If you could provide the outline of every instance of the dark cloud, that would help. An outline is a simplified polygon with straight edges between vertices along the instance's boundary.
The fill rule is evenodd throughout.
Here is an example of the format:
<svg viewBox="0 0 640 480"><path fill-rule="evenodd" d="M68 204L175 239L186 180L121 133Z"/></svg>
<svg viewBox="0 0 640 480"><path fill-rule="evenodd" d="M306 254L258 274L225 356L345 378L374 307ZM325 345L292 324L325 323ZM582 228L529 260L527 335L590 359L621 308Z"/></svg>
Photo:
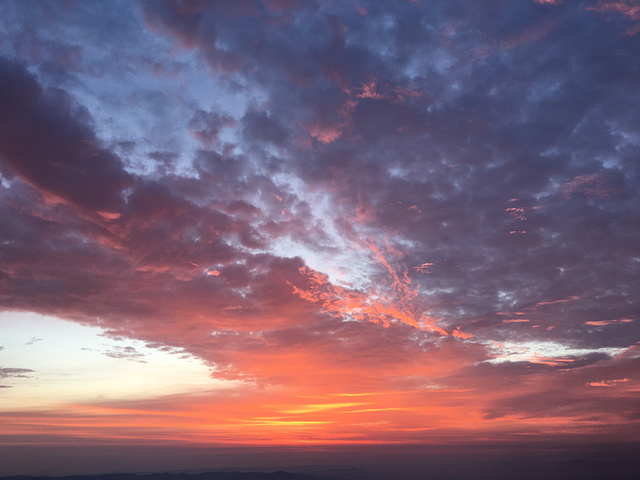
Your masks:
<svg viewBox="0 0 640 480"><path fill-rule="evenodd" d="M253 111L249 110L242 119L243 127L243 137L250 143L257 141L260 142L268 142L276 146L282 146L287 139L288 133L282 125L274 118L269 116L267 112Z"/></svg>
<svg viewBox="0 0 640 480"><path fill-rule="evenodd" d="M115 155L101 147L93 131L89 112L77 103L64 91L52 89L44 90L22 65L4 59L0 65L0 78L2 95L0 101L2 112L1 125L0 150L3 160L22 181L40 189L48 202L69 202L94 212L117 213L122 207L121 191L131 185L131 178L123 171L121 162Z"/></svg>
<svg viewBox="0 0 640 480"><path fill-rule="evenodd" d="M130 346L122 347L124 346L116 346L109 350L105 352L104 351L104 355L115 359L123 359L141 363L148 363L143 359L146 355L142 353Z"/></svg>
<svg viewBox="0 0 640 480"><path fill-rule="evenodd" d="M197 110L188 124L188 128L191 134L207 149L213 149L218 146L219 140L219 134L221 129L228 126L232 126L236 123L232 117L221 115L214 112L208 112L201 110Z"/></svg>
<svg viewBox="0 0 640 480"><path fill-rule="evenodd" d="M637 357L621 355L612 359L606 356L593 356L589 358L568 359L559 366L540 365L532 375L526 375L527 380L519 384L519 388L507 392L488 409L487 414L492 417L519 414L534 417L564 417L569 411L571 417L589 419L609 417L616 417L618 422L633 422L638 416L632 384L637 381ZM519 377L524 369L531 369L531 366L514 364L509 366L491 367L503 370L502 374L514 378L514 370L520 370ZM527 384L533 376L539 383L535 389L528 390ZM562 390L557 388L557 380L563 384ZM549 375L550 368L557 370L553 375ZM498 384L494 388L503 389ZM507 373L506 368L512 371Z"/></svg>
<svg viewBox="0 0 640 480"><path fill-rule="evenodd" d="M4 379L5 378L29 378L29 374L35 372L31 369L19 368L0 368L0 378Z"/></svg>

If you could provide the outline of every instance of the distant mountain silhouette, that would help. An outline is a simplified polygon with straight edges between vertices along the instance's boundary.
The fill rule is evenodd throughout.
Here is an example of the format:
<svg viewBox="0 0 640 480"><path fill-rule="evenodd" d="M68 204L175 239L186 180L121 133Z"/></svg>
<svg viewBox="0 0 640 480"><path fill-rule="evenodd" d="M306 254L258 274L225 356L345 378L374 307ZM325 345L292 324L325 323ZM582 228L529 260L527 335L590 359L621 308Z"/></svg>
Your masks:
<svg viewBox="0 0 640 480"><path fill-rule="evenodd" d="M0 477L0 480L343 480L342 478L332 475L328 476L322 475L321 476L292 473L281 471L267 473L263 472L211 471L197 474L177 473L131 474L123 473L92 475L50 476L34 476L24 475Z"/></svg>
<svg viewBox="0 0 640 480"><path fill-rule="evenodd" d="M291 467L296 473L279 470L274 472L246 471L211 471L195 473L113 474L61 476L32 476L24 475L0 477L0 480L443 480L592 480L640 480L640 461L616 461L574 460L572 461L540 461L536 462L492 461L433 462L424 465L404 466L380 466L336 467L327 466L305 467Z"/></svg>

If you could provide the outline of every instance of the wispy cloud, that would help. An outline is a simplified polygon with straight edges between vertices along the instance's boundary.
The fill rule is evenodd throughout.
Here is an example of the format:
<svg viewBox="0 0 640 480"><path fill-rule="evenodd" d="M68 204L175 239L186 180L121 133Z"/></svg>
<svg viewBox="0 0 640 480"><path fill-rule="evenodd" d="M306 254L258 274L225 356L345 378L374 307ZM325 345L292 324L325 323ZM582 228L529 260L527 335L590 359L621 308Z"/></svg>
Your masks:
<svg viewBox="0 0 640 480"><path fill-rule="evenodd" d="M0 369L0 378L4 379L5 378L27 378L31 375L28 374L35 372L33 370L24 368L10 368L4 367Z"/></svg>

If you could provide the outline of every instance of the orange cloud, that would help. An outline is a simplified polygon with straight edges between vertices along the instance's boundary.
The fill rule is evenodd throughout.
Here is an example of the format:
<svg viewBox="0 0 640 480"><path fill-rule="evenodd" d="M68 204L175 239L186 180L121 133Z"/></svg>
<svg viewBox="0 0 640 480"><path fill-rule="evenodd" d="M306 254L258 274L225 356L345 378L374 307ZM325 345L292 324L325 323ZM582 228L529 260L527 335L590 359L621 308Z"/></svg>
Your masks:
<svg viewBox="0 0 640 480"><path fill-rule="evenodd" d="M386 327L395 321L420 329L434 332L447 336L447 331L437 325L437 320L421 309L415 300L418 295L417 289L410 287L411 281L406 270L399 273L390 263L381 250L374 244L370 242L369 247L373 253L373 259L386 270L388 277L391 281L389 286L382 284L373 284L365 289L351 290L341 286L332 284L328 281L328 277L307 267L302 267L299 271L310 279L310 288L306 289L300 288L292 284L293 291L302 299L315 304L321 305L323 310L337 318L351 318L355 320L364 320L381 324ZM387 250L392 248L387 244Z"/></svg>
<svg viewBox="0 0 640 480"><path fill-rule="evenodd" d="M466 339L474 337L471 333L463 332L462 333L461 328L459 325L452 333L454 337L462 339Z"/></svg>
<svg viewBox="0 0 640 480"><path fill-rule="evenodd" d="M624 378L622 379L618 379L606 381L590 382L589 385L595 387L613 387L621 383L626 383L630 381L630 379L628 378Z"/></svg>
<svg viewBox="0 0 640 480"><path fill-rule="evenodd" d="M611 320L593 321L589 321L585 322L586 325L595 326L603 326L612 325L618 323L632 323L633 321L632 319L628 318L624 318L620 319Z"/></svg>

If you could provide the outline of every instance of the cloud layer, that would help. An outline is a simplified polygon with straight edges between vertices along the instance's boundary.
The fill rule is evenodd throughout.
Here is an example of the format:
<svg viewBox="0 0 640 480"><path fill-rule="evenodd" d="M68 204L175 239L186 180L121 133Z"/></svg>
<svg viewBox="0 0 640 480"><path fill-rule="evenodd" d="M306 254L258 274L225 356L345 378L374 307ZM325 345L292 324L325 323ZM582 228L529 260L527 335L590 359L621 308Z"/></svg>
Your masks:
<svg viewBox="0 0 640 480"><path fill-rule="evenodd" d="M621 435L638 441L640 225L638 6L633 2L520 1L340 2L185 2L167 0L130 3L4 2L2 8L7 37L0 43L0 303L3 309L37 312L102 327L108 335L143 340L147 345L199 358L211 367L212 377L242 381L236 392L201 398L168 397L143 406L92 405L62 413L55 434L74 431L63 418L105 412L144 419L120 435L135 438L157 411L193 412L195 424L215 424L199 437L190 422L157 423L177 439L270 442L420 442L468 431L485 435L549 434ZM97 420L92 435L110 437L117 427ZM16 421L15 434L38 434L38 429ZM138 358L138 351L110 351L114 358ZM3 380L23 370L3 367Z"/></svg>

